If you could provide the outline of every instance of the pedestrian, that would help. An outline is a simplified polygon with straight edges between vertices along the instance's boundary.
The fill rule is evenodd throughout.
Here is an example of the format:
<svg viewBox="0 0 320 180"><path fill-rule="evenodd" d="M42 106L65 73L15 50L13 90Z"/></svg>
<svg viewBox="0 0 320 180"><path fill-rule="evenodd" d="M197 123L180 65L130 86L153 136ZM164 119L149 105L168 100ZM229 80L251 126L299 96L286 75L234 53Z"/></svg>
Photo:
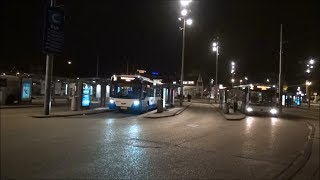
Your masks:
<svg viewBox="0 0 320 180"><path fill-rule="evenodd" d="M187 99L188 97L188 102L192 101L191 100L191 96L188 92Z"/></svg>

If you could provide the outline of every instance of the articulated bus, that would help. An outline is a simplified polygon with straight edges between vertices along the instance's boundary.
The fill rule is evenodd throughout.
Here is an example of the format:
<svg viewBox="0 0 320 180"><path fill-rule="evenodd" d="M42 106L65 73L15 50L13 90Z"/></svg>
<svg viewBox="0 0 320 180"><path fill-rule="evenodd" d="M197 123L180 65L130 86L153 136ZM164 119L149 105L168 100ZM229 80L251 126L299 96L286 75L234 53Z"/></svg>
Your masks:
<svg viewBox="0 0 320 180"><path fill-rule="evenodd" d="M278 113L278 105L277 92L275 87L259 85L254 86L252 84L247 95L247 99L246 110L247 114L262 114L277 115Z"/></svg>
<svg viewBox="0 0 320 180"><path fill-rule="evenodd" d="M140 113L145 112L157 106L157 101L161 99L161 95L162 91L161 84L163 83L138 75L113 75L111 78L110 93L109 108L117 110L126 110Z"/></svg>

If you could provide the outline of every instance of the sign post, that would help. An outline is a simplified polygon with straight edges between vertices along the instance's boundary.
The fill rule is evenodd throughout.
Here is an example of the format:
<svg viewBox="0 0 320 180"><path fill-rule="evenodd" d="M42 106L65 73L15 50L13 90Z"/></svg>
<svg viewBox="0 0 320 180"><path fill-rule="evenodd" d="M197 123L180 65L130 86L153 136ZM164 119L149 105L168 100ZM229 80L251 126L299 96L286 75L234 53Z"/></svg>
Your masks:
<svg viewBox="0 0 320 180"><path fill-rule="evenodd" d="M43 51L46 53L46 64L45 85L45 89L44 110L44 114L48 116L51 108L51 84L52 80L53 62L53 55L56 54L60 54L63 52L64 36L64 12L61 8L57 7L55 7L55 0L50 0L50 5L48 8L46 5L46 17L44 33Z"/></svg>

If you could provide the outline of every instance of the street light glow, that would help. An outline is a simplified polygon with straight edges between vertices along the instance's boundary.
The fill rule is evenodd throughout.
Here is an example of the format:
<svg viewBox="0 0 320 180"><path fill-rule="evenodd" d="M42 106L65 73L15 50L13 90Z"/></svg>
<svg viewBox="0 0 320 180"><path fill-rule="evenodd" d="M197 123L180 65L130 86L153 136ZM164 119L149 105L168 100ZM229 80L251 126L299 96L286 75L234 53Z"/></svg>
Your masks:
<svg viewBox="0 0 320 180"><path fill-rule="evenodd" d="M309 64L314 64L315 61L312 59L309 61Z"/></svg>
<svg viewBox="0 0 320 180"><path fill-rule="evenodd" d="M310 81L306 81L306 85L309 86L313 83Z"/></svg>
<svg viewBox="0 0 320 180"><path fill-rule="evenodd" d="M193 0L181 0L180 2L182 7L183 6L184 7L189 5L192 1Z"/></svg>
<svg viewBox="0 0 320 180"><path fill-rule="evenodd" d="M267 82L270 82L269 78L268 80L267 78Z"/></svg>
<svg viewBox="0 0 320 180"><path fill-rule="evenodd" d="M215 53L217 51L217 47L214 46L212 49Z"/></svg>
<svg viewBox="0 0 320 180"><path fill-rule="evenodd" d="M242 79L241 78L240 83L242 83Z"/></svg>
<svg viewBox="0 0 320 180"><path fill-rule="evenodd" d="M193 22L192 19L187 19L186 23L188 24L186 25L192 25Z"/></svg>
<svg viewBox="0 0 320 180"><path fill-rule="evenodd" d="M213 44L213 47L216 47L217 45L217 43L215 41Z"/></svg>
<svg viewBox="0 0 320 180"><path fill-rule="evenodd" d="M184 9L181 11L181 15L184 16L186 16L188 12L186 11L188 10Z"/></svg>
<svg viewBox="0 0 320 180"><path fill-rule="evenodd" d="M231 65L234 66L235 64L235 62L231 62Z"/></svg>
<svg viewBox="0 0 320 180"><path fill-rule="evenodd" d="M310 73L310 69L307 69L306 72L309 73Z"/></svg>
<svg viewBox="0 0 320 180"><path fill-rule="evenodd" d="M73 63L70 61L68 61L69 66L71 64Z"/></svg>
<svg viewBox="0 0 320 180"><path fill-rule="evenodd" d="M236 79L231 79L232 84L235 80Z"/></svg>
<svg viewBox="0 0 320 180"><path fill-rule="evenodd" d="M248 80L247 76L246 78L245 76L245 80Z"/></svg>

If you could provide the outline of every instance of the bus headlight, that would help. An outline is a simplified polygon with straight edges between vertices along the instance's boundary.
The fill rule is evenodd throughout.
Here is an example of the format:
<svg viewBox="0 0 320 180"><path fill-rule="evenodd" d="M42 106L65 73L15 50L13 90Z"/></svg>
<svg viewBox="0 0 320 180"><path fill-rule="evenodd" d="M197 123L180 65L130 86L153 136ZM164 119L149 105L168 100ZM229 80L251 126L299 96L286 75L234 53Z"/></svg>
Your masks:
<svg viewBox="0 0 320 180"><path fill-rule="evenodd" d="M273 107L270 111L271 114L277 114L277 110L274 108Z"/></svg>
<svg viewBox="0 0 320 180"><path fill-rule="evenodd" d="M110 99L109 102L110 104L114 104L115 101L112 99Z"/></svg>
<svg viewBox="0 0 320 180"><path fill-rule="evenodd" d="M254 110L250 107L246 107L248 108L246 109L248 112L252 112Z"/></svg>
<svg viewBox="0 0 320 180"><path fill-rule="evenodd" d="M139 100L135 100L133 103L134 106L138 106L140 104Z"/></svg>

